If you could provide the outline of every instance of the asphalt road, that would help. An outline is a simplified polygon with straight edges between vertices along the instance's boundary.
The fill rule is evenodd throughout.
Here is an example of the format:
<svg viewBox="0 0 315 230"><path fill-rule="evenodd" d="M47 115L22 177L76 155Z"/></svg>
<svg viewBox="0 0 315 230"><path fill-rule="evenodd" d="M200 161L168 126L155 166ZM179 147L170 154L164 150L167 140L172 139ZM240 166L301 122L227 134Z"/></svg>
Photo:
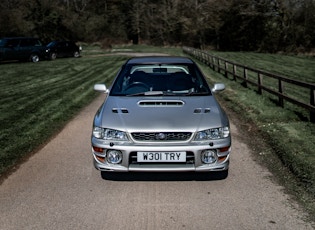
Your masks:
<svg viewBox="0 0 315 230"><path fill-rule="evenodd" d="M105 95L101 95L68 124L59 134L21 166L0 185L0 230L70 229L195 229L290 229L295 230L314 229L311 224L305 220L305 214L285 193L283 188L271 181L272 175L264 168L255 162L247 145L243 143L238 129L232 121L233 144L229 178L222 180L216 180L210 177L187 174L122 174L109 176L104 179L98 171L93 168L90 147L90 135L92 120L95 112L102 102Z"/></svg>

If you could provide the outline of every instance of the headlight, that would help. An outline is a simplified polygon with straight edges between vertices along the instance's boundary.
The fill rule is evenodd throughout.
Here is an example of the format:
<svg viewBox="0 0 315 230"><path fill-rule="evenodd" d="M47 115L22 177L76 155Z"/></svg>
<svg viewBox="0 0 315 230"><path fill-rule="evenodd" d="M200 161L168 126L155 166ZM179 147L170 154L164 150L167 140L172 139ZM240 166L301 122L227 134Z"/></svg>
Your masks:
<svg viewBox="0 0 315 230"><path fill-rule="evenodd" d="M196 136L195 137L195 141L203 141L217 139L227 138L230 134L229 127L220 127L222 128L217 128L209 129L197 132Z"/></svg>
<svg viewBox="0 0 315 230"><path fill-rule="evenodd" d="M109 129L98 127L94 127L93 130L93 136L98 139L110 140L115 141L128 141L128 138L125 132L117 130Z"/></svg>

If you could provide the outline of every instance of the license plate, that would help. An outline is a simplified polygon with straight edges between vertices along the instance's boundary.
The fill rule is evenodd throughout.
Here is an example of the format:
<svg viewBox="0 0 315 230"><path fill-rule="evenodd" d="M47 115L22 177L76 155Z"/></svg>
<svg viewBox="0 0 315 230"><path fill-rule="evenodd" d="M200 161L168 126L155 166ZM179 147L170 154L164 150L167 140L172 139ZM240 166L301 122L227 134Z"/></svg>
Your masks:
<svg viewBox="0 0 315 230"><path fill-rule="evenodd" d="M137 152L137 161L140 162L186 162L186 152Z"/></svg>

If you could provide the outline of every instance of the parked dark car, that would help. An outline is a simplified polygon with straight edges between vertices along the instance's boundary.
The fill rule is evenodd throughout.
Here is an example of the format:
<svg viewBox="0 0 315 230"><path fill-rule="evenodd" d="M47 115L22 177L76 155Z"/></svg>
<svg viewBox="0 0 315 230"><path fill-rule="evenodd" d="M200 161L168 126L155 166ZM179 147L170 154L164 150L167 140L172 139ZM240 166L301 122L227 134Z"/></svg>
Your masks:
<svg viewBox="0 0 315 230"><path fill-rule="evenodd" d="M6 37L0 39L0 61L15 60L23 61L28 60L32 62L37 62L45 57L45 47L42 43L38 38L22 37Z"/></svg>
<svg viewBox="0 0 315 230"><path fill-rule="evenodd" d="M46 55L49 59L53 60L60 57L80 57L80 54L81 48L74 43L76 42L68 41L51 41L46 47Z"/></svg>

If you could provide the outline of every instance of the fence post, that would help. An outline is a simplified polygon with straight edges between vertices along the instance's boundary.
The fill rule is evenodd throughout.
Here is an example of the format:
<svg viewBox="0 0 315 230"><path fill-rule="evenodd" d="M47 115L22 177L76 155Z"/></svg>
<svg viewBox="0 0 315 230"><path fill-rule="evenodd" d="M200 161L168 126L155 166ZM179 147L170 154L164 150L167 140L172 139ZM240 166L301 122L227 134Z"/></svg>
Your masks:
<svg viewBox="0 0 315 230"><path fill-rule="evenodd" d="M209 55L210 54L206 53L206 60L207 66L212 66L210 64Z"/></svg>
<svg viewBox="0 0 315 230"><path fill-rule="evenodd" d="M225 77L228 78L228 63L225 61L224 60L224 65Z"/></svg>
<svg viewBox="0 0 315 230"><path fill-rule="evenodd" d="M310 91L310 104L313 106L315 106L315 88L311 88ZM310 111L310 121L313 123L315 123L315 112L311 110Z"/></svg>
<svg viewBox="0 0 315 230"><path fill-rule="evenodd" d="M234 63L233 65L233 80L236 81L236 69L237 67Z"/></svg>
<svg viewBox="0 0 315 230"><path fill-rule="evenodd" d="M262 92L262 86L261 88L262 84L263 77L261 73L258 73L258 94L260 94L261 96Z"/></svg>
<svg viewBox="0 0 315 230"><path fill-rule="evenodd" d="M207 53L207 62L209 67L211 68L211 61L210 57L211 57L209 53Z"/></svg>
<svg viewBox="0 0 315 230"><path fill-rule="evenodd" d="M209 67L212 68L212 59L211 55L208 54L208 57Z"/></svg>
<svg viewBox="0 0 315 230"><path fill-rule="evenodd" d="M204 63L205 63L205 59L204 54L205 56L204 52L200 53L202 54L201 57L202 60L200 60Z"/></svg>
<svg viewBox="0 0 315 230"><path fill-rule="evenodd" d="M247 70L244 66L243 70L243 74L244 80L243 85L246 89L248 87L247 82L248 78L247 71Z"/></svg>
<svg viewBox="0 0 315 230"><path fill-rule="evenodd" d="M220 61L218 57L217 59L218 69L218 73L222 72L221 71L220 65Z"/></svg>
<svg viewBox="0 0 315 230"><path fill-rule="evenodd" d="M282 81L279 77L278 82L278 89L280 94L281 92L281 96L283 92L283 86ZM283 97L279 96L279 106L284 107L284 101Z"/></svg>

